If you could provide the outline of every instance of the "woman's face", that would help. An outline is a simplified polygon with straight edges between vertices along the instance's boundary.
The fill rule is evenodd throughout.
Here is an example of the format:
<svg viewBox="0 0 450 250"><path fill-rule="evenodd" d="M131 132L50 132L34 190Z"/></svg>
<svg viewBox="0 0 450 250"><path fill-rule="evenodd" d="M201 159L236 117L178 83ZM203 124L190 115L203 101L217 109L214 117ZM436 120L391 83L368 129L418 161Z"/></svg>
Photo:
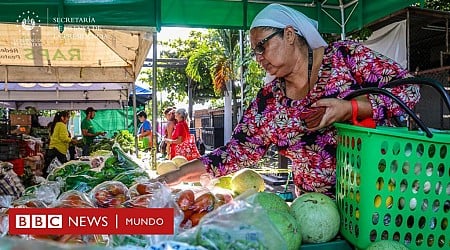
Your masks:
<svg viewBox="0 0 450 250"><path fill-rule="evenodd" d="M70 117L68 116L62 116L61 119L62 122L66 124L67 124L68 120L69 122Z"/></svg>
<svg viewBox="0 0 450 250"><path fill-rule="evenodd" d="M140 122L144 122L145 120L144 116L138 116L138 118Z"/></svg>
<svg viewBox="0 0 450 250"><path fill-rule="evenodd" d="M263 48L263 52L259 54L255 52L255 59L264 69L268 73L277 77L284 77L292 72L297 60L294 53L294 43L291 43L287 37L288 32L294 32L292 28L286 28L282 31L272 36L276 31L275 29L259 28L253 28L250 32L250 36L251 48L254 50L261 51L261 45Z"/></svg>
<svg viewBox="0 0 450 250"><path fill-rule="evenodd" d="M174 113L173 111L169 111L169 112L165 114L166 121L167 120L172 120L173 117L172 117Z"/></svg>
<svg viewBox="0 0 450 250"><path fill-rule="evenodd" d="M176 112L175 113L175 118L177 121L181 121L184 120L180 113Z"/></svg>

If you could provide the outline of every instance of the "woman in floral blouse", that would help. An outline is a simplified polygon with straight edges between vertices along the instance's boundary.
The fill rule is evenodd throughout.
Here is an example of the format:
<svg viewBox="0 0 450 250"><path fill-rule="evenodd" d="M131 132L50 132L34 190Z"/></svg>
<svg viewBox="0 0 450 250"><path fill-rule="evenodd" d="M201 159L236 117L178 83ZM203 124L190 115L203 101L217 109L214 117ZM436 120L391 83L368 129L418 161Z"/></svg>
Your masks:
<svg viewBox="0 0 450 250"><path fill-rule="evenodd" d="M381 95L361 96L352 101L343 100L351 91L367 87L381 86L395 79L410 77L407 71L394 61L358 43L350 41L341 41L327 45L317 31L317 23L297 11L279 4L271 4L261 11L254 19L250 31L250 41L257 62L274 78L263 87L245 112L241 121L234 130L232 137L227 144L196 160L189 162L174 172L160 176L161 180L173 185L182 181L198 181L200 175L208 173L214 177L226 175L245 167L250 167L260 160L271 145L276 145L281 154L291 159L296 195L306 192L320 192L334 196L337 140L334 122L356 121L371 118L378 125L391 125L389 119L403 114L403 109L388 98ZM412 108L418 101L420 96L418 88L415 84L388 89ZM308 59L312 53L312 63Z"/></svg>

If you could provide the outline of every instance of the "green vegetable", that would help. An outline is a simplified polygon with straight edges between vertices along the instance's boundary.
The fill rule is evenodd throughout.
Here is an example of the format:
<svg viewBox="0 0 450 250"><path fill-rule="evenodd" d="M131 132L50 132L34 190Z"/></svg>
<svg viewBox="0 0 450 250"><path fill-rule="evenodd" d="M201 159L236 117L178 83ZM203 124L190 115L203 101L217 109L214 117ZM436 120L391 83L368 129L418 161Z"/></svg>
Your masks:
<svg viewBox="0 0 450 250"><path fill-rule="evenodd" d="M65 185L64 187L65 191L74 190L76 190L82 192L88 192L102 181L102 180L98 179L98 178L87 175L74 175L66 177L65 181Z"/></svg>
<svg viewBox="0 0 450 250"><path fill-rule="evenodd" d="M124 246L131 246L144 247L144 248L149 246L149 241L146 237L145 235L111 235L111 244L113 247Z"/></svg>
<svg viewBox="0 0 450 250"><path fill-rule="evenodd" d="M116 157L114 156L112 156L108 158L105 160L104 166L106 167L109 167L114 166L120 163Z"/></svg>
<svg viewBox="0 0 450 250"><path fill-rule="evenodd" d="M80 162L68 163L62 166L56 168L52 170L52 172L48 175L47 180L54 181L59 177L63 179L70 175L75 175L80 173L91 169L90 163L79 161Z"/></svg>
<svg viewBox="0 0 450 250"><path fill-rule="evenodd" d="M22 195L22 196L29 195L33 195L41 184L37 184L37 185L30 186L25 189Z"/></svg>
<svg viewBox="0 0 450 250"><path fill-rule="evenodd" d="M127 186L128 187L132 186L136 181L138 178L149 178L149 176L145 171L139 170L131 170L118 174L115 178L114 176L113 181L117 181L121 182Z"/></svg>
<svg viewBox="0 0 450 250"><path fill-rule="evenodd" d="M246 250L250 249L259 250L266 250L269 249L265 246L264 241L258 233L250 226L243 226L239 228L236 232L228 232L225 230L215 226L209 225L203 225L198 234L197 239L198 245L202 246L208 249L229 250L227 249L240 250ZM230 234L239 234L239 236L235 235Z"/></svg>
<svg viewBox="0 0 450 250"><path fill-rule="evenodd" d="M140 168L140 166L123 151L119 145L115 144L112 149L112 151L114 155L122 165L120 165L124 168L131 169Z"/></svg>

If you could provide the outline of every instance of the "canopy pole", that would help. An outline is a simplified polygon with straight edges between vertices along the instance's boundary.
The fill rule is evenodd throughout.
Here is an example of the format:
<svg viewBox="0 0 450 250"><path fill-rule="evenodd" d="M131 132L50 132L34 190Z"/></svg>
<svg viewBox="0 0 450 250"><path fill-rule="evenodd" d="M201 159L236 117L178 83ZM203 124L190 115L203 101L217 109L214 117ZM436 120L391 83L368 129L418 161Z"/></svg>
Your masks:
<svg viewBox="0 0 450 250"><path fill-rule="evenodd" d="M9 66L5 65L5 82L4 91L8 92L6 91L8 91L8 67Z"/></svg>
<svg viewBox="0 0 450 250"><path fill-rule="evenodd" d="M156 165L157 161L156 156L157 152L156 148L158 147L156 138L157 134L156 132L157 130L157 119L158 115L157 100L157 86L156 81L157 77L157 56L158 58L157 51L157 32L154 31L153 34L153 46L152 44L153 52L152 77L152 111L152 119L153 135L152 137L153 143L151 169L156 169Z"/></svg>
<svg viewBox="0 0 450 250"><path fill-rule="evenodd" d="M241 70L240 68L241 94L241 100L240 115L239 120L242 118L244 110L245 89L245 84L244 73L245 69L244 62L244 54L245 56L244 49L244 32L243 30L239 30L239 34L240 50L240 54L241 60L240 64Z"/></svg>
<svg viewBox="0 0 450 250"><path fill-rule="evenodd" d="M345 40L346 37L345 32L345 8L344 4L342 0L339 0L339 4L341 16L341 40Z"/></svg>
<svg viewBox="0 0 450 250"><path fill-rule="evenodd" d="M139 156L138 153L138 141L137 137L138 133L137 124L136 105L136 90L135 81L133 81L132 84L132 90L133 94L132 98L133 110L133 121L135 137L135 152L137 157Z"/></svg>

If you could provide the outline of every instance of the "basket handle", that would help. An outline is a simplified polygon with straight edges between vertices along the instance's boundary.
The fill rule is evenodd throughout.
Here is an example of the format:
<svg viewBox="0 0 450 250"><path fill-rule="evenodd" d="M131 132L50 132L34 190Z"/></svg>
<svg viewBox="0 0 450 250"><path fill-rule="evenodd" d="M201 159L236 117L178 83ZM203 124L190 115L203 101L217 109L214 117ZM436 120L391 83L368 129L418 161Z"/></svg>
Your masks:
<svg viewBox="0 0 450 250"><path fill-rule="evenodd" d="M429 129L417 115L400 99L396 96L390 92L382 88L374 87L369 87L367 88L359 89L352 92L350 94L343 98L345 100L349 100L361 95L370 94L381 94L389 97L393 100L400 106L404 109L406 113L408 113L418 125L426 134L427 137L431 138L434 136L433 135Z"/></svg>
<svg viewBox="0 0 450 250"><path fill-rule="evenodd" d="M426 78L422 77L424 78L405 78L399 79L389 82L381 87L384 88L389 88L396 87L402 85L408 84L427 85L432 87L440 94L448 109L449 111L450 109L450 96L449 94L444 88L440 82L431 78Z"/></svg>

